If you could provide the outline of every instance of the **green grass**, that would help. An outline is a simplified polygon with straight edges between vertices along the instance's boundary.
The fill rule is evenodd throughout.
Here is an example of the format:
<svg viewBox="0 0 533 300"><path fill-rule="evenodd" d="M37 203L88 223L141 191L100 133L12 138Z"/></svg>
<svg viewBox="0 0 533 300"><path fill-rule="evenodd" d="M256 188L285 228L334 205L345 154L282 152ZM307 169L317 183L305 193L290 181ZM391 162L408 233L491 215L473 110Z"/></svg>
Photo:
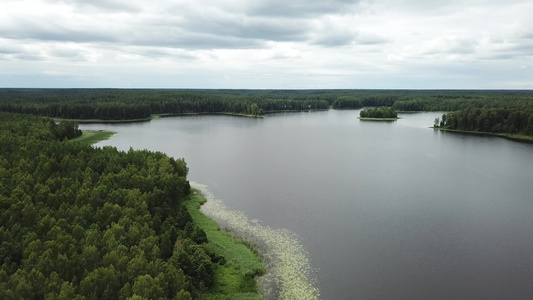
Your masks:
<svg viewBox="0 0 533 300"><path fill-rule="evenodd" d="M228 233L220 229L219 225L213 220L204 215L199 209L202 203L206 201L202 196L194 191L185 204L195 223L197 225L204 230L209 241L209 247L216 253L224 257L227 262L223 265L219 265L215 272L215 284L207 293L207 299L217 300L234 299L250 300L263 299L257 292L257 284L253 277L264 274L264 267L259 256L252 250L242 243L237 241Z"/></svg>
<svg viewBox="0 0 533 300"><path fill-rule="evenodd" d="M431 128L444 131L459 133L470 134L477 135L492 136L500 137L519 142L529 143L533 143L533 136L523 135L519 134L501 133L482 132L474 131L457 130L444 128L430 127Z"/></svg>
<svg viewBox="0 0 533 300"><path fill-rule="evenodd" d="M105 140L111 137L111 136L115 134L115 132L103 131L91 131L83 130L81 136L74 139L72 141L90 144L93 144L103 140Z"/></svg>

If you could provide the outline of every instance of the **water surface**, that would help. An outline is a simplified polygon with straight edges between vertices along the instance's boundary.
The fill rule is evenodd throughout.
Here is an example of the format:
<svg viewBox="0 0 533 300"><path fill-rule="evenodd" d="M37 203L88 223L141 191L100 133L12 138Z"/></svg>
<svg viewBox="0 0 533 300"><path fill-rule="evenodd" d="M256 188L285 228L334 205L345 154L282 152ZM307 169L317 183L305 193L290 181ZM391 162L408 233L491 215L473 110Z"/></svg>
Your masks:
<svg viewBox="0 0 533 300"><path fill-rule="evenodd" d="M428 128L439 113L400 114L401 119L394 122L361 121L357 119L359 111L330 111L276 114L263 119L255 119L224 116L194 116L156 119L145 123L106 125L102 124L80 125L81 129L103 129L119 132L115 136L96 145L113 145L120 149L147 149L161 151L177 158L184 157L190 169L189 178L207 185L229 208L239 210L271 227L288 229L298 234L309 253L311 262L318 270L318 283L323 299L533 299L533 196L533 145L518 143L499 138L464 135L435 131Z"/></svg>

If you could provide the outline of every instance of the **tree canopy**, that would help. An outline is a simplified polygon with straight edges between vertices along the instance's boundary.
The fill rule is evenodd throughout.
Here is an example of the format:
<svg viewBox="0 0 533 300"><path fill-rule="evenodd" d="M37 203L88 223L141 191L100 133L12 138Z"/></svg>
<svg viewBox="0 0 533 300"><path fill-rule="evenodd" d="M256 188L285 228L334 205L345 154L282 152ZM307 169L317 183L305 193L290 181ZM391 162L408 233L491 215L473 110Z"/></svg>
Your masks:
<svg viewBox="0 0 533 300"><path fill-rule="evenodd" d="M188 299L196 297L213 283L217 258L205 244L207 240L204 232L194 224L183 202L191 189L187 180L188 168L183 159L175 159L159 152L129 150L125 152L112 147L94 148L85 144L66 141L77 129L76 123L66 122L57 125L49 118L0 112L0 299Z"/></svg>
<svg viewBox="0 0 533 300"><path fill-rule="evenodd" d="M435 120L434 127L440 128L469 131L499 133L505 133L527 135L533 136L533 107L529 106L516 106L512 107L490 108L483 107L481 108L471 108L445 114Z"/></svg>
<svg viewBox="0 0 533 300"><path fill-rule="evenodd" d="M363 118L368 118L389 119L396 119L398 114L392 107L379 107L377 108L364 108L364 109L360 111L360 117Z"/></svg>

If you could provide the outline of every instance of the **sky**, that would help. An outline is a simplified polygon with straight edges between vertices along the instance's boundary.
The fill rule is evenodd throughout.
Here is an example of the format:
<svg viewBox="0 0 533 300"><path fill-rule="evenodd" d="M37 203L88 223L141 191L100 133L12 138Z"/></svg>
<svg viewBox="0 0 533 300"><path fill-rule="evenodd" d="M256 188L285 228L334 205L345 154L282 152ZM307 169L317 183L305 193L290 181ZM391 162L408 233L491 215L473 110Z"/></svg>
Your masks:
<svg viewBox="0 0 533 300"><path fill-rule="evenodd" d="M0 87L61 88L190 88L227 89L533 89L533 1L525 0L277 0L0 0Z"/></svg>

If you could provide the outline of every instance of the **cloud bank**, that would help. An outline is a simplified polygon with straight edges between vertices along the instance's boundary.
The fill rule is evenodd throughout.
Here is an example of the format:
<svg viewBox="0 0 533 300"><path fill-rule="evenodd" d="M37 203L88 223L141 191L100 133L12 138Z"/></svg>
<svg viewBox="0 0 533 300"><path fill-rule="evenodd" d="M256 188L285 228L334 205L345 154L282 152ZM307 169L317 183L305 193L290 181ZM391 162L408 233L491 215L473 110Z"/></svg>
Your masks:
<svg viewBox="0 0 533 300"><path fill-rule="evenodd" d="M414 88L533 89L533 23L529 13L533 10L532 1L459 0L443 1L402 0L398 1L362 0L291 1L273 0L230 0L226 1L200 0L155 1L125 0L29 0L25 1L3 0L0 4L0 87L102 87L195 88Z"/></svg>

